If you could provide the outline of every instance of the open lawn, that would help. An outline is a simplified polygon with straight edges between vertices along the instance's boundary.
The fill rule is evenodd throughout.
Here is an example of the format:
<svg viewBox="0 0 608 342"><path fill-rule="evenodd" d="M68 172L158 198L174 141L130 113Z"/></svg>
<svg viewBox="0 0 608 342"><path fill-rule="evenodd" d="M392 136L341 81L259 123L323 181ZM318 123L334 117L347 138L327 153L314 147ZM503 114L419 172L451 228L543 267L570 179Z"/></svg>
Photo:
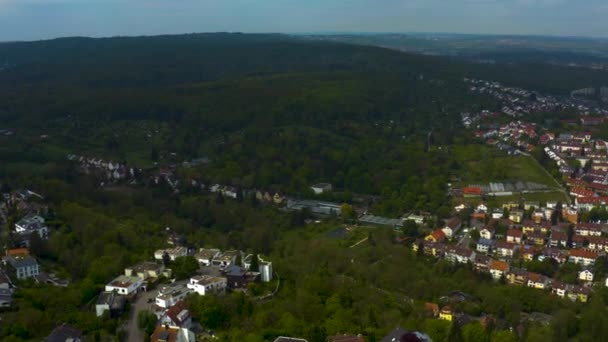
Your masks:
<svg viewBox="0 0 608 342"><path fill-rule="evenodd" d="M464 186L471 184L486 184L490 182L532 182L546 185L551 188L558 188L559 184L531 157L527 156L510 156L502 152L490 147L482 145L470 145L466 146L454 146L453 153L460 166L460 170L456 173L461 180L459 185Z"/></svg>

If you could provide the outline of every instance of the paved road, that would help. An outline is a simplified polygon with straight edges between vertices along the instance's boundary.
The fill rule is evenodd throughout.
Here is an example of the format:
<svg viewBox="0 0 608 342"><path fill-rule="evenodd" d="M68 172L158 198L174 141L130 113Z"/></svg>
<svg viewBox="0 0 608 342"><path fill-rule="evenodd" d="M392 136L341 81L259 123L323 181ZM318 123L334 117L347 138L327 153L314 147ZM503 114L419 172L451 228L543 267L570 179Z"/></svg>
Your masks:
<svg viewBox="0 0 608 342"><path fill-rule="evenodd" d="M147 292L141 292L131 306L131 310L129 314L128 329L128 342L140 342L144 341L144 332L139 329L137 319L138 315L141 311L148 310L152 312L155 307L155 303L154 298L158 295L159 289L150 290ZM173 286L182 286L186 284L189 280L179 280L170 285ZM154 300L148 303L149 298L150 299Z"/></svg>
<svg viewBox="0 0 608 342"><path fill-rule="evenodd" d="M128 330L128 342L140 342L144 341L144 332L139 329L137 319L139 313L147 309L149 310L154 303L155 302L147 303L148 299L154 299L158 293L158 290L152 290L140 293L137 299L132 303L131 308L129 315Z"/></svg>

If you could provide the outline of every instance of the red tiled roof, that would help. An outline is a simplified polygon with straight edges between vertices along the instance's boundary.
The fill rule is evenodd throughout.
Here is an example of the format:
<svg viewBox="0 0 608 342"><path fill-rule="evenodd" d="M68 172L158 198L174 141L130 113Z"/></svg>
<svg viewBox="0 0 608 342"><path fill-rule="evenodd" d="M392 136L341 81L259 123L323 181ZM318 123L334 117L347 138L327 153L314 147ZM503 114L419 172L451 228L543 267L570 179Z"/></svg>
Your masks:
<svg viewBox="0 0 608 342"><path fill-rule="evenodd" d="M463 193L466 195L473 195L480 196L482 192L481 188L479 187L466 187L463 189Z"/></svg>
<svg viewBox="0 0 608 342"><path fill-rule="evenodd" d="M496 242L496 248L499 249L499 248L504 249L502 248L512 250L516 247L516 244L512 243L502 240Z"/></svg>
<svg viewBox="0 0 608 342"><path fill-rule="evenodd" d="M438 230L433 231L431 235L438 241L441 240L445 239L446 235L445 234L441 229L436 229Z"/></svg>
<svg viewBox="0 0 608 342"><path fill-rule="evenodd" d="M521 237L523 236L523 232L521 230L515 229L508 229L507 234L507 236L518 237L522 238Z"/></svg>
<svg viewBox="0 0 608 342"><path fill-rule="evenodd" d="M595 259L598 257L598 253L594 251L586 249L572 249L569 251L569 255L575 257L591 259Z"/></svg>
<svg viewBox="0 0 608 342"><path fill-rule="evenodd" d="M506 272L509 267L509 264L505 262L491 259L489 266L490 269L498 270L504 272Z"/></svg>
<svg viewBox="0 0 608 342"><path fill-rule="evenodd" d="M587 196L583 197L580 197L575 200L579 204L607 204L608 202L608 197L600 197Z"/></svg>
<svg viewBox="0 0 608 342"><path fill-rule="evenodd" d="M567 233L563 232L553 232L551 235L551 240L562 241L567 241L568 237Z"/></svg>
<svg viewBox="0 0 608 342"><path fill-rule="evenodd" d="M183 323L178 317L179 313L187 309L186 303L181 300L167 310L166 315L175 323L179 325Z"/></svg>

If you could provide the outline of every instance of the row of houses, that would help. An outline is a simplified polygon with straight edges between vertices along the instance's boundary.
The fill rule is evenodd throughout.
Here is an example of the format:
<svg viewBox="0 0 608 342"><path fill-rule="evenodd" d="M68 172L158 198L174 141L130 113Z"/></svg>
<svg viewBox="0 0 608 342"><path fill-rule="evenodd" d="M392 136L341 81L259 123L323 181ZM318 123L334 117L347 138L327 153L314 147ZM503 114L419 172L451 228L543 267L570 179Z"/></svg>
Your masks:
<svg viewBox="0 0 608 342"><path fill-rule="evenodd" d="M489 256L464 247L453 246L426 240L416 241L412 246L413 251L419 253L421 248L423 253L426 255L444 259L454 263L470 265L476 271L489 274L497 281L502 279L509 284L515 285L526 286L532 288L544 290L551 290L551 292L563 298L567 297L574 301L587 302L591 292L590 287L579 285L564 284L543 275L525 270L520 268L513 267L506 261L495 259ZM585 281L589 280L588 273L583 271L578 276Z"/></svg>

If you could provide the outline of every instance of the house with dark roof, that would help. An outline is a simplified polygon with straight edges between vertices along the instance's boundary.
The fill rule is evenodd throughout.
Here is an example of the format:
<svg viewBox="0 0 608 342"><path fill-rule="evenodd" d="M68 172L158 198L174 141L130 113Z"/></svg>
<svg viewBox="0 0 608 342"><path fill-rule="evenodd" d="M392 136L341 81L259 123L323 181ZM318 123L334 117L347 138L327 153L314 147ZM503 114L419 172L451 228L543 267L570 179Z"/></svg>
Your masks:
<svg viewBox="0 0 608 342"><path fill-rule="evenodd" d="M105 291L101 292L96 303L96 313L97 317L101 317L107 311L109 311L110 317L116 317L121 315L124 309L126 302L126 297L120 295L115 291Z"/></svg>
<svg viewBox="0 0 608 342"><path fill-rule="evenodd" d="M64 342L68 341L73 342L79 342L83 341L83 334L80 330L69 325L64 323L56 327L42 342Z"/></svg>
<svg viewBox="0 0 608 342"><path fill-rule="evenodd" d="M419 332L414 332L406 330L400 327L398 327L393 330L387 335L382 338L381 342L432 342L431 338L427 335Z"/></svg>
<svg viewBox="0 0 608 342"><path fill-rule="evenodd" d="M360 335L343 334L345 335L340 335L332 336L328 337L327 340L329 342L365 342L365 339Z"/></svg>
<svg viewBox="0 0 608 342"><path fill-rule="evenodd" d="M308 342L306 339L290 337L279 336L273 341L276 342Z"/></svg>
<svg viewBox="0 0 608 342"><path fill-rule="evenodd" d="M225 270L225 274L227 281L228 287L232 289L245 287L247 284L246 276L246 272L244 268L235 265L231 265Z"/></svg>
<svg viewBox="0 0 608 342"><path fill-rule="evenodd" d="M17 279L25 279L33 277L39 275L39 266L35 258L29 255L19 254L21 255L9 255L4 258L4 263L9 266L10 270L13 272Z"/></svg>

